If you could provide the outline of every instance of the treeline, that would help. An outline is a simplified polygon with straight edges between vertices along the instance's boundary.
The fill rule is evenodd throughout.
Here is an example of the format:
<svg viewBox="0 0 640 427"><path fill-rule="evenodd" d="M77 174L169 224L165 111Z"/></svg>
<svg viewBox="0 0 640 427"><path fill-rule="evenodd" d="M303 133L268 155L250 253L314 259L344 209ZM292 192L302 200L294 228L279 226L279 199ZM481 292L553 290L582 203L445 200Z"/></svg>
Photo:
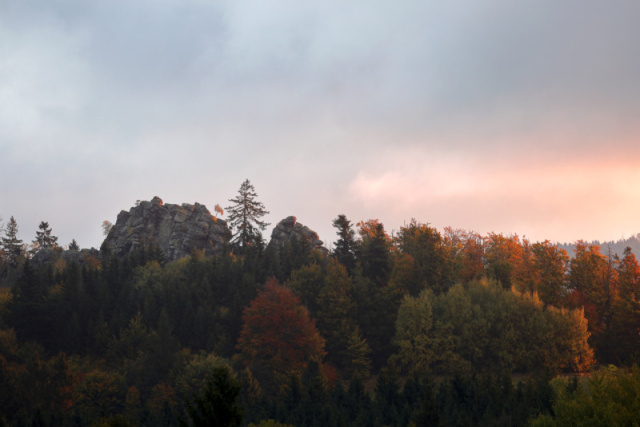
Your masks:
<svg viewBox="0 0 640 427"><path fill-rule="evenodd" d="M259 232L209 258L195 250L191 257L167 264L160 249L150 244L123 258L113 255L105 245L98 253L76 258L56 245L47 224L41 232L49 236L31 255L20 248L7 225L0 260L3 288L0 294L0 416L9 426L28 423L82 425L98 422L143 425L176 425L180 419L191 422L215 402L242 412L245 425L270 419L296 425L425 425L424 420L443 425L499 424L516 426L542 413L554 417L554 392L548 381L553 374L583 372L598 364L632 365L640 354L640 268L631 250L621 258L601 253L597 246L577 242L574 258L549 241L533 243L518 237L445 229L442 233L430 226L413 221L391 238L380 222L372 220L354 225L342 214L333 222L339 237L330 256L315 252L307 242L294 240L279 248L265 245ZM240 384L237 396L224 400L218 392L206 393L213 372L223 366L228 382ZM513 373L524 380L512 381Z"/></svg>
<svg viewBox="0 0 640 427"><path fill-rule="evenodd" d="M629 248L636 254L640 253L640 234L630 236L629 238L624 238L614 241L604 241L602 242L598 240L591 241L586 243L595 245L600 247L601 251L607 254L610 253L619 257L624 257L624 251ZM569 243L560 243L559 247L567 251L570 256L572 256L575 250L575 244Z"/></svg>

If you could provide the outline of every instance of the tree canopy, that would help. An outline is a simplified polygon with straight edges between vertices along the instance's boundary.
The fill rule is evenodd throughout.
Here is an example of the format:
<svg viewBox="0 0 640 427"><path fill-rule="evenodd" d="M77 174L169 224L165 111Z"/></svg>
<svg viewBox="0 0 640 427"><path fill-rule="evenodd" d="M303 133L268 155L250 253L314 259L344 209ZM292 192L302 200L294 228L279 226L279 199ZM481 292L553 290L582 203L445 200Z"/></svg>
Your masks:
<svg viewBox="0 0 640 427"><path fill-rule="evenodd" d="M295 373L301 374L310 360L321 361L325 353L324 349L325 341L316 328L314 320L310 318L308 310L300 304L300 299L288 289L278 284L274 278L266 283L264 288L258 295L245 309L242 317L243 323L237 347L239 351L237 359L268 383L282 386L290 374Z"/></svg>

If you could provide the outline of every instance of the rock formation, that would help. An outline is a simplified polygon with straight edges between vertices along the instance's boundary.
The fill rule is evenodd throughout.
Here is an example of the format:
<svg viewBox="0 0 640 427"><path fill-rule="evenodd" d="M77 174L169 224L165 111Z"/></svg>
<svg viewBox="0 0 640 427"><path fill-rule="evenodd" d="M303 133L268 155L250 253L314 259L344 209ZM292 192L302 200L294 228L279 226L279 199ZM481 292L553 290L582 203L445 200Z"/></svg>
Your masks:
<svg viewBox="0 0 640 427"><path fill-rule="evenodd" d="M57 247L53 248L40 248L37 253L33 257L31 261L39 265L49 264L59 259L70 262L76 262L82 265L86 262L96 262L99 257L99 251L93 248L89 249L75 250L65 250L61 247Z"/></svg>
<svg viewBox="0 0 640 427"><path fill-rule="evenodd" d="M220 218L216 220L205 206L198 203L194 205L186 204L179 205L173 204L164 204L159 197L155 197L150 201L142 201L127 212L121 211L105 242L111 252L121 255L129 253L144 243L156 245L162 249L167 261L172 261L190 255L194 249L204 250L205 255L211 255L218 251L230 240L231 234L226 222Z"/></svg>
<svg viewBox="0 0 640 427"><path fill-rule="evenodd" d="M275 247L279 249L283 247L287 241L288 243L294 238L301 242L306 242L310 245L312 249L316 250L324 254L328 254L328 250L324 246L317 233L297 221L296 217L292 216L289 216L278 223L272 233L269 245L275 245Z"/></svg>

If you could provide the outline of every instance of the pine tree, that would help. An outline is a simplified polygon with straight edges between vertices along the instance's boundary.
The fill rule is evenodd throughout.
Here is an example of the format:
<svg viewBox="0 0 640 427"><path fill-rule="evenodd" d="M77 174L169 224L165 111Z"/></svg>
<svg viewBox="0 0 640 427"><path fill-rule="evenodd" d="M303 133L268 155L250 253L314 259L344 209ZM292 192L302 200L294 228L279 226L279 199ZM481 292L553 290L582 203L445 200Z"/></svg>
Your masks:
<svg viewBox="0 0 640 427"><path fill-rule="evenodd" d="M6 226L5 232L5 236L2 240L2 246L7 258L9 264L14 267L17 265L19 259L22 254L23 249L22 245L23 241L17 238L18 230L18 226L16 221L13 216L12 216Z"/></svg>
<svg viewBox="0 0 640 427"><path fill-rule="evenodd" d="M269 213L261 202L256 201L257 194L252 184L247 179L242 184L238 192L238 197L228 200L234 204L226 208L229 215L228 221L230 228L236 232L231 241L234 245L244 251L249 246L255 243L262 238L260 231L265 230L269 224L260 220L260 218Z"/></svg>

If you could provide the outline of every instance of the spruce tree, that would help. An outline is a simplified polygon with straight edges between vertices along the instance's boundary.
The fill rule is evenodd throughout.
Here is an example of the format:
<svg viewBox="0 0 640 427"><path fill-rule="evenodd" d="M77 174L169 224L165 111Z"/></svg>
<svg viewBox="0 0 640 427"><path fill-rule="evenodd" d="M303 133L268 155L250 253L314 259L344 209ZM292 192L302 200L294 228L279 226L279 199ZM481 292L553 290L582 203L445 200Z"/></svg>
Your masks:
<svg viewBox="0 0 640 427"><path fill-rule="evenodd" d="M5 233L5 237L2 238L2 246L7 258L9 264L14 267L17 265L19 259L22 254L23 249L22 245L23 241L17 238L18 230L18 226L16 221L13 216L12 216L6 226Z"/></svg>
<svg viewBox="0 0 640 427"><path fill-rule="evenodd" d="M36 239L32 242L36 244L38 249L43 248L52 248L56 246L58 237L51 235L52 230L49 226L48 222L42 221L39 225L39 230L41 231L36 231Z"/></svg>
<svg viewBox="0 0 640 427"><path fill-rule="evenodd" d="M78 251L81 249L75 240L76 239L72 239L72 241L69 245L69 248L67 248L71 251Z"/></svg>
<svg viewBox="0 0 640 427"><path fill-rule="evenodd" d="M242 422L244 409L238 404L237 399L241 392L242 386L231 369L225 366L216 366L208 378L204 387L198 395L194 396L194 403L187 402L187 412L194 427L205 426L240 426ZM187 425L182 419L180 425Z"/></svg>
<svg viewBox="0 0 640 427"><path fill-rule="evenodd" d="M356 264L355 249L356 247L355 232L352 228L351 223L344 214L340 214L333 222L333 226L338 229L337 233L339 237L338 241L335 244L335 248L333 252L334 257L346 268L349 274L351 275Z"/></svg>
<svg viewBox="0 0 640 427"><path fill-rule="evenodd" d="M270 224L260 220L260 218L269 213L261 202L256 201L257 195L252 184L247 179L242 184L238 192L237 197L228 201L234 204L226 208L229 215L228 221L230 228L236 233L230 242L243 251L249 246L257 242L262 239L260 231L264 230Z"/></svg>

